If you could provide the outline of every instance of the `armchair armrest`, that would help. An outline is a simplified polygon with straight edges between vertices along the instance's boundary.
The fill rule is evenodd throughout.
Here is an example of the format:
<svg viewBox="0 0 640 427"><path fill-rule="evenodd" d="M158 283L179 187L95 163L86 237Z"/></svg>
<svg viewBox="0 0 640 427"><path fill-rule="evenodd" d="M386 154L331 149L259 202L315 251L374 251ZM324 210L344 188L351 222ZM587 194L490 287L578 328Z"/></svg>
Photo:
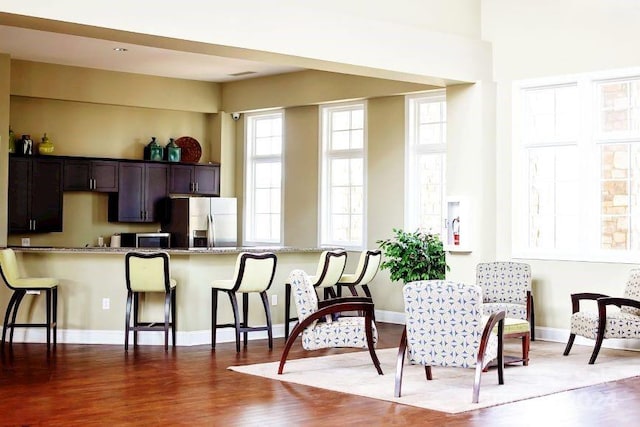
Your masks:
<svg viewBox="0 0 640 427"><path fill-rule="evenodd" d="M626 298L610 297L602 297L597 299L598 309L600 318L606 318L606 305L614 305L618 307L627 306L635 308L640 310L640 301Z"/></svg>
<svg viewBox="0 0 640 427"><path fill-rule="evenodd" d="M597 300L600 298L605 298L609 297L609 295L597 293L577 293L571 294L572 308L572 313L578 312L580 307L580 300Z"/></svg>

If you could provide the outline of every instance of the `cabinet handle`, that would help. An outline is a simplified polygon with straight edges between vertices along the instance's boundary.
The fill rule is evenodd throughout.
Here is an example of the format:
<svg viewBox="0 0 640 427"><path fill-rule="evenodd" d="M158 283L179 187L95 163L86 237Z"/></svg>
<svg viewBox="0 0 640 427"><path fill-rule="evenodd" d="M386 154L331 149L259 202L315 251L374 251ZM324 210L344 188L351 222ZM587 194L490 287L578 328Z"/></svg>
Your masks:
<svg viewBox="0 0 640 427"><path fill-rule="evenodd" d="M199 190L199 182L196 182L195 187L196 185L196 187L195 191L198 192Z"/></svg>
<svg viewBox="0 0 640 427"><path fill-rule="evenodd" d="M140 213L140 218L144 220L144 211L141 210Z"/></svg>
<svg viewBox="0 0 640 427"><path fill-rule="evenodd" d="M29 230L34 231L35 231L36 227L36 220L31 219L30 221L29 219Z"/></svg>
<svg viewBox="0 0 640 427"><path fill-rule="evenodd" d="M193 182L190 182L190 192L194 192L194 189L195 187Z"/></svg>
<svg viewBox="0 0 640 427"><path fill-rule="evenodd" d="M94 190L96 189L96 180L92 178L91 181L91 189Z"/></svg>

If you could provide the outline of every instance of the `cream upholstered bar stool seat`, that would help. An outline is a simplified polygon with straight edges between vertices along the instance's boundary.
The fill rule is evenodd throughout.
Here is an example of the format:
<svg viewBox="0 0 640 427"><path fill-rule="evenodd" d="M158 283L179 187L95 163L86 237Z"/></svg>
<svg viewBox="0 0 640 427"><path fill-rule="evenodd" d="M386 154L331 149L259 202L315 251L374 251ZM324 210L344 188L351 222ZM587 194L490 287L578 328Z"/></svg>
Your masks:
<svg viewBox="0 0 640 427"><path fill-rule="evenodd" d="M274 278L277 260L276 255L272 253L240 253L237 258L233 278L229 280L225 279L212 281L212 330L212 348L215 349L217 329L231 327L235 329L236 350L240 353L240 333L243 333L244 346L247 347L248 332L267 331L269 349L273 349L272 323L267 294ZM249 293L255 293L259 294L264 308L267 326L248 326ZM217 324L218 292L226 293L230 300L234 317L234 323ZM243 316L240 322L236 293L242 294L243 302Z"/></svg>
<svg viewBox="0 0 640 427"><path fill-rule="evenodd" d="M353 296L358 296L356 286L361 286L366 296L371 298L371 294L368 285L374 278L378 271L381 261L382 255L380 250L367 250L361 252L358 264L354 273L343 274L337 284L338 296L342 297L342 288L347 287Z"/></svg>
<svg viewBox="0 0 640 427"><path fill-rule="evenodd" d="M316 273L314 276L307 276L317 294L322 289L325 300L333 298L336 298L336 293L335 286L342 276L346 265L347 253L342 250L337 250L333 251L323 251L320 257ZM288 281L285 285L285 340L289 337L289 332L290 322L298 320L298 317L291 317L290 312L291 308L291 285Z"/></svg>
<svg viewBox="0 0 640 427"><path fill-rule="evenodd" d="M2 351L4 347L7 329L10 329L9 342L12 346L14 331L15 327L39 327L46 328L46 333L47 353L51 348L51 339L53 335L53 347L57 342L57 290L59 282L58 279L43 277L21 277L15 253L11 248L0 250L0 273L5 283L13 292L7 307L4 320L2 336ZM45 323L17 323L16 320L18 309L25 295L30 294L39 294L44 291L46 295L46 318Z"/></svg>
<svg viewBox="0 0 640 427"><path fill-rule="evenodd" d="M164 334L164 348L168 350L169 330L171 328L172 346L176 346L176 288L177 282L170 278L170 259L168 254L164 252L148 253L130 252L125 255L125 270L127 291L127 296L125 320L125 351L128 351L129 333L133 330L133 341L134 349L137 345L137 332L142 331L157 331L162 330ZM160 322L139 322L139 296L146 293L164 293L164 320ZM131 312L133 304L133 325L131 325Z"/></svg>

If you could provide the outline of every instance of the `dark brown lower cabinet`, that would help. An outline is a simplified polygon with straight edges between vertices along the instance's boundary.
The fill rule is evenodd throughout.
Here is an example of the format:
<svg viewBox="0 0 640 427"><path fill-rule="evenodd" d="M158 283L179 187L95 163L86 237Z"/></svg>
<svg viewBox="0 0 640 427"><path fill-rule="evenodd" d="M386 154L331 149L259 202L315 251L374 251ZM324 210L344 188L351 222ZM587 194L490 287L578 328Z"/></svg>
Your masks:
<svg viewBox="0 0 640 427"><path fill-rule="evenodd" d="M119 193L109 193L109 206L108 221L113 222L160 222L164 213L164 207L168 193L169 173L169 165L161 163L119 162Z"/></svg>
<svg viewBox="0 0 640 427"><path fill-rule="evenodd" d="M63 163L62 159L41 157L26 157L10 156L9 160L8 223L8 232L13 234L22 233L62 232L62 183Z"/></svg>

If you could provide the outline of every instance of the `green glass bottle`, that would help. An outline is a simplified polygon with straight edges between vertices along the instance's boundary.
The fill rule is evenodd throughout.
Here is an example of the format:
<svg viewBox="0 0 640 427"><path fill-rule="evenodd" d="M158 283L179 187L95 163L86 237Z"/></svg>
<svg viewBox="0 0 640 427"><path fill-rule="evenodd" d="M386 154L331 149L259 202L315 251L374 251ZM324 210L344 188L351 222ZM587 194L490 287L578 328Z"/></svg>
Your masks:
<svg viewBox="0 0 640 427"><path fill-rule="evenodd" d="M168 145L166 147L166 159L170 162L180 162L181 158L181 149L175 142L173 138L170 138Z"/></svg>
<svg viewBox="0 0 640 427"><path fill-rule="evenodd" d="M152 137L151 141L149 143L145 148L144 153L144 159L146 160L159 161L163 160L163 151L164 151L163 147L159 145L156 141L156 137Z"/></svg>

